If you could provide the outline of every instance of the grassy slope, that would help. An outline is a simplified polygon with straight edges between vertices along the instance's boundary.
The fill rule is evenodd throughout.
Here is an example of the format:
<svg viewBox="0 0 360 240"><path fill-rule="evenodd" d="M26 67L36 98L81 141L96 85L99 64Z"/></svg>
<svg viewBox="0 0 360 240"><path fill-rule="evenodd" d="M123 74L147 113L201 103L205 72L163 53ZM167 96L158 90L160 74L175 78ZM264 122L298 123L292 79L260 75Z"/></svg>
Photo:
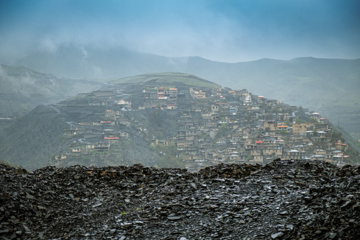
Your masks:
<svg viewBox="0 0 360 240"><path fill-rule="evenodd" d="M55 110L48 106L37 106L30 114L18 119L9 126L8 128L4 129L3 134L8 137L0 138L0 154L2 159L31 170L49 165L47 161L54 153L56 148L60 147L59 139L66 125L63 119L59 116Z"/></svg>
<svg viewBox="0 0 360 240"><path fill-rule="evenodd" d="M214 83L198 77L190 74L180 73L166 72L168 73L152 73L140 75L113 80L112 79L111 83L139 83L141 82L146 83L152 81L150 82L155 82L158 84L172 85L176 82L178 83L180 82L190 86L199 87L216 88L220 87L220 86Z"/></svg>

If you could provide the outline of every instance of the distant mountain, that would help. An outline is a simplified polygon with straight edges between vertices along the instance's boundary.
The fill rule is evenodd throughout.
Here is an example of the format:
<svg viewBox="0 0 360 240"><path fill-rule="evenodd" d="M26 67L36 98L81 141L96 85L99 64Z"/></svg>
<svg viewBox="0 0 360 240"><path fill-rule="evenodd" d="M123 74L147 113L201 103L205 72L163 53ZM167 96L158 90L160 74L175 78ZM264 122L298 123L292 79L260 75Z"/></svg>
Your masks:
<svg viewBox="0 0 360 240"><path fill-rule="evenodd" d="M72 45L58 47L56 52L51 52L42 51L31 54L15 62L16 65L23 65L44 72L48 72L60 76L79 78L98 79L98 81L106 81L110 78L118 78L154 72L180 72L193 74L221 85L237 89L247 89L252 92L270 98L279 99L289 104L301 106L320 112L324 116L328 117L332 122L337 123L356 138L360 138L360 125L358 120L360 116L360 97L358 93L360 88L360 59L350 60L336 59L298 58L290 60L283 60L263 59L249 62L227 63L211 61L198 57L187 57L173 58L141 53L122 48L110 49L101 49L87 46L79 47Z"/></svg>
<svg viewBox="0 0 360 240"><path fill-rule="evenodd" d="M14 62L13 65L22 65L39 71L51 73L61 77L97 79L116 78L130 76L152 72L168 72L172 65L171 58L168 58L151 54L145 54L123 48L108 49L106 48L101 49L92 47L78 47L74 45L63 45L58 48L56 52L41 51L37 51L26 56Z"/></svg>
<svg viewBox="0 0 360 240"><path fill-rule="evenodd" d="M99 88L102 84L84 80L75 80L67 78L59 78L51 74L41 73L24 67L20 67L4 65L0 65L0 117L19 117L30 111L40 104L49 104L58 102L82 92L92 91Z"/></svg>

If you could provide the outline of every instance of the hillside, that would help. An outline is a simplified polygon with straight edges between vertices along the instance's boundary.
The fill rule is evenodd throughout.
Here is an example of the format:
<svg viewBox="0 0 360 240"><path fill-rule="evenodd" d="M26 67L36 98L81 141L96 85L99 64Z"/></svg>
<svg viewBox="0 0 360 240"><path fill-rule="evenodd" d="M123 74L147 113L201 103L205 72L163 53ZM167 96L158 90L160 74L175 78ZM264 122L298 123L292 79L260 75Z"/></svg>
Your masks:
<svg viewBox="0 0 360 240"><path fill-rule="evenodd" d="M215 88L219 88L221 86L219 85L204 79L198 77L194 75L182 73L177 73L171 72L173 73L151 73L140 75L113 80L109 81L114 84L119 83L141 83L149 85L149 84L158 85L164 85L168 86L169 85L184 84L188 86L199 87Z"/></svg>
<svg viewBox="0 0 360 240"><path fill-rule="evenodd" d="M360 125L358 120L360 116L360 96L358 92L360 88L360 60L347 60L302 58L287 61L279 61L265 60L254 63L253 69L239 64L238 74L243 80L232 86L237 88L242 87L249 89L255 93L262 94L268 97L279 99L287 103L299 106L303 106L319 112L324 116L329 118L334 124L338 124L353 135L353 137L360 138ZM260 69L258 75L253 76L256 69Z"/></svg>
<svg viewBox="0 0 360 240"><path fill-rule="evenodd" d="M176 118L177 112L161 112L161 119L159 113L147 109L141 112L133 111L118 112L119 116L115 116L114 110L122 110L122 105L114 103L114 99L130 101L133 108L144 105L144 98L138 95L144 85L150 89L159 85L180 85L178 93L183 96L179 101L184 109L191 106L191 98L188 90L190 86L197 85L219 86L194 76L176 73L168 74L152 74L151 76L162 76L167 78L162 81L145 81L150 75L135 78L145 78L138 84L107 84L103 88L93 92L81 94L53 105L40 105L28 114L14 121L4 130L0 139L0 155L2 159L32 170L57 163L55 159L59 155L67 155L66 165L80 164L85 165L117 165L122 164L127 165L139 163L150 166L168 167L172 166L183 167L183 163L174 157L162 157L157 148L149 149L149 141L152 137L151 133L156 136L161 130L164 135L177 133ZM114 134L128 136L119 140L119 144L113 145L107 154L91 150L87 155L72 154L79 143L91 143L97 146L105 145L110 146L104 139L104 135L112 136ZM102 120L113 120L122 116L116 124L116 131L105 132L106 126L99 126ZM89 125L95 125L84 131L76 131L82 124ZM140 132L141 126L149 129L147 134ZM112 112L111 116L105 115L108 110ZM174 151L170 148L165 151L172 151L172 156ZM129 126L130 122L138 124ZM167 133L162 131L167 128ZM79 134L70 134L75 132ZM167 161L172 158L171 162Z"/></svg>
<svg viewBox="0 0 360 240"><path fill-rule="evenodd" d="M360 87L360 59L353 60L331 59L301 58L283 61L279 60L265 59L249 62L243 62L230 64L213 62L199 58L187 58L186 65L181 71L192 73L209 80L234 89L247 89L255 94L262 95L269 98L278 99L291 105L302 106L321 113L325 117L329 118L332 122L340 125L356 139L360 138L360 125L358 120L360 116L360 95L358 94Z"/></svg>
<svg viewBox="0 0 360 240"><path fill-rule="evenodd" d="M49 104L58 102L82 92L88 92L100 88L101 84L96 82L81 80L77 80L66 78L59 78L53 75L42 73L23 67L0 65L0 118L7 118L18 117L22 116L30 111L40 104Z"/></svg>
<svg viewBox="0 0 360 240"><path fill-rule="evenodd" d="M49 165L63 167L78 164L88 166L129 165L140 163L146 166L159 167L175 167L186 168L192 171L220 163L267 163L275 158L290 159L321 160L335 163L339 165L359 162L359 153L356 147L347 142L328 119L306 109L288 105L279 101L252 94L246 90L235 90L224 88L192 75L177 73L156 73L121 79L119 84L109 83L99 90L88 93L84 93L52 105L39 106L25 116L14 121L4 131L0 140L0 159L32 170Z"/></svg>
<svg viewBox="0 0 360 240"><path fill-rule="evenodd" d="M202 78L207 79L217 84L235 89L247 89L254 93L275 99L279 99L292 105L302 106L321 113L335 123L339 125L355 138L360 140L360 125L358 121L360 114L359 86L360 82L360 59L351 60L337 59L297 58L290 60L282 60L264 59L250 62L228 63L211 61L198 57L190 57L172 58L146 54L119 48L113 49L101 49L89 47L78 48L74 44L60 47L56 53L38 52L29 55L17 60L14 64L23 65L44 72L52 73L58 76L63 76L75 78L84 78L103 80L125 77L153 72L180 72L197 75Z"/></svg>

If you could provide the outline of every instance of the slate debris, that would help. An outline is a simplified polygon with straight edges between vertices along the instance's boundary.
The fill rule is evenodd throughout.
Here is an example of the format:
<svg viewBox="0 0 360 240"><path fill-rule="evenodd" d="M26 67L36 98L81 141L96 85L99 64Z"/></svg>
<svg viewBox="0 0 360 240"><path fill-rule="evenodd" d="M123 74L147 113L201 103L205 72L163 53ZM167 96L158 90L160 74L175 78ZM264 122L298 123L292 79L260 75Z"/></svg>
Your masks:
<svg viewBox="0 0 360 240"><path fill-rule="evenodd" d="M347 165L341 168L325 162L278 159L264 166L245 164L223 164L205 168L193 174L183 169L155 169L138 164L131 166L107 167L92 167L74 166L65 168L47 167L32 172L0 164L0 239L183 239L360 239L360 167Z"/></svg>

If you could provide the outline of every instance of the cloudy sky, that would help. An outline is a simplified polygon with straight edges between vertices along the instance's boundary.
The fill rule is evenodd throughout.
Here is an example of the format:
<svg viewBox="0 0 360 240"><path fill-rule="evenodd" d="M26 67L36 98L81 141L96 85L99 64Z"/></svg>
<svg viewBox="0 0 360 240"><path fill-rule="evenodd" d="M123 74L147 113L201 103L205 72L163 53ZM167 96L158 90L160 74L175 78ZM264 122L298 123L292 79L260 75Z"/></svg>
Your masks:
<svg viewBox="0 0 360 240"><path fill-rule="evenodd" d="M103 48L124 47L138 51L173 57L184 56L198 56L217 61L234 62L254 60L262 58L289 59L308 56L328 58L360 58L360 1L356 0L0 0L0 53L2 59L20 57L32 51L42 50L56 52L61 44L74 44L80 47L89 46Z"/></svg>

